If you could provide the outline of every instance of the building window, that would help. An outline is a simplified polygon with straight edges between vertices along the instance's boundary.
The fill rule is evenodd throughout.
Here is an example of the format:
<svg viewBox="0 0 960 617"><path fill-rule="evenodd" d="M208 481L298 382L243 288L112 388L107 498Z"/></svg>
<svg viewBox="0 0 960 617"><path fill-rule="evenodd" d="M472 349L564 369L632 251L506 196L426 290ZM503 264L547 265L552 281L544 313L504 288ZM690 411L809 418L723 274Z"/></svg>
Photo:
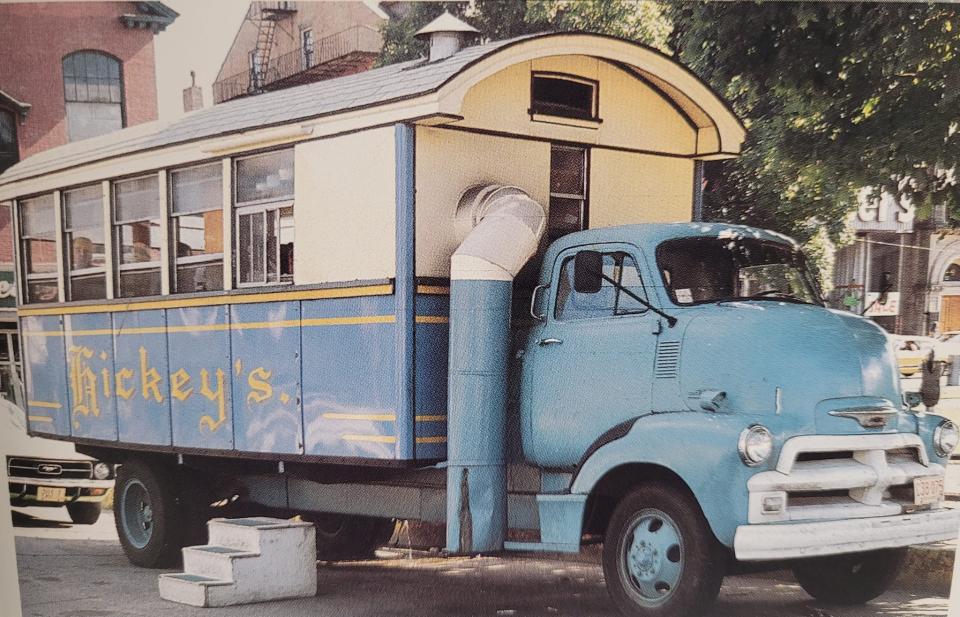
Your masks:
<svg viewBox="0 0 960 617"><path fill-rule="evenodd" d="M66 249L66 260L65 269L68 274L68 301L103 299L106 295L105 263L105 237L103 207L103 191L100 184L63 192L63 211L64 245Z"/></svg>
<svg viewBox="0 0 960 617"><path fill-rule="evenodd" d="M19 203L22 267L25 282L24 289L26 303L49 302L58 302L57 262L55 224L55 208L53 195L49 194L34 198L22 200Z"/></svg>
<svg viewBox="0 0 960 617"><path fill-rule="evenodd" d="M303 64L303 70L311 68L315 63L315 48L314 33L312 29L306 29L301 32L301 44Z"/></svg>
<svg viewBox="0 0 960 617"><path fill-rule="evenodd" d="M178 293L219 290L223 289L222 165L218 163L172 171L170 175L171 187L171 232L175 249L174 288Z"/></svg>
<svg viewBox="0 0 960 617"><path fill-rule="evenodd" d="M114 209L114 242L117 259L118 297L134 297L161 294L160 251L160 223L159 186L157 174L113 183Z"/></svg>
<svg viewBox="0 0 960 617"><path fill-rule="evenodd" d="M124 124L123 95L120 61L104 53L95 51L82 51L70 54L63 59L63 75L68 134L69 140L74 141L85 139L108 133L122 128Z"/></svg>
<svg viewBox="0 0 960 617"><path fill-rule="evenodd" d="M293 227L294 165L294 154L292 148L236 160L236 244L237 280L239 286L260 285L274 283L293 282L293 253L294 231Z"/></svg>
<svg viewBox="0 0 960 617"><path fill-rule="evenodd" d="M17 131L16 114L10 111L4 109L0 109L0 173L13 165L19 161L19 153L17 135Z"/></svg>
<svg viewBox="0 0 960 617"><path fill-rule="evenodd" d="M532 77L530 113L557 116L585 120L596 120L598 115L597 82L572 76L553 74L536 74Z"/></svg>
<svg viewBox="0 0 960 617"><path fill-rule="evenodd" d="M587 152L586 148L554 145L551 149L550 194L548 236L551 241L564 235L585 229L587 225L588 204L587 193L588 170L587 165Z"/></svg>
<svg viewBox="0 0 960 617"><path fill-rule="evenodd" d="M960 260L955 261L948 266L943 277L943 282L960 282Z"/></svg>

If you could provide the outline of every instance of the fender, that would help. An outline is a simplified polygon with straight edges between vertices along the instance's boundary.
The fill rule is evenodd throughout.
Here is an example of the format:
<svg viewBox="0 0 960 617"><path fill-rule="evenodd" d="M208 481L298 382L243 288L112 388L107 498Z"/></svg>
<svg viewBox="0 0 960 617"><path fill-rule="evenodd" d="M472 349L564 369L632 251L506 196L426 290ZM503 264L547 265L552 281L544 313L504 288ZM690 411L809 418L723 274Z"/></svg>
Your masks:
<svg viewBox="0 0 960 617"><path fill-rule="evenodd" d="M748 521L748 498L747 481L755 473L766 470L769 466L748 467L742 464L736 445L741 431L756 421L755 417L742 414L683 411L645 415L628 422L629 431L620 425L605 434L617 437L588 451L578 466L570 488L570 493L589 495L608 472L627 464L649 464L661 466L677 474L687 485L697 500L715 536L725 546L732 547L736 527ZM773 466L779 453L775 450L768 463Z"/></svg>

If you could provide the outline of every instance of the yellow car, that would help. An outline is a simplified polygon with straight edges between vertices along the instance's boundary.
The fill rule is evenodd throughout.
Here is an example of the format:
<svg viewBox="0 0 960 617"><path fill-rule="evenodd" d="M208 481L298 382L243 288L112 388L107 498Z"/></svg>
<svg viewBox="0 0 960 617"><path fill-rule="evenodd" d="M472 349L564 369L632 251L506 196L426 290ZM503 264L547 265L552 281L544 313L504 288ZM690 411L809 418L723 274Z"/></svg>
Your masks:
<svg viewBox="0 0 960 617"><path fill-rule="evenodd" d="M930 351L937 342L935 339L929 337L901 335L889 335L895 347L898 364L901 375L905 377L910 377L920 372L922 364L929 355Z"/></svg>

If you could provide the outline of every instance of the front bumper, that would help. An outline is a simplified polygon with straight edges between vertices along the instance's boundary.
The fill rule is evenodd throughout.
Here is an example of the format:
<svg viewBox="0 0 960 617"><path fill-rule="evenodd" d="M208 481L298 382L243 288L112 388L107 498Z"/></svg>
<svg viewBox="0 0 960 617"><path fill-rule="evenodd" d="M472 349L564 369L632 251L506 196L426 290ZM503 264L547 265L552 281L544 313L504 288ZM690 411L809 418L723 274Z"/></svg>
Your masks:
<svg viewBox="0 0 960 617"><path fill-rule="evenodd" d="M60 506L77 502L86 502L97 503L102 502L106 495L106 491L114 486L114 480L46 478L31 478L14 476L9 479L8 487L10 496L11 504L17 507L40 506ZM37 487L61 488L65 489L64 499L60 501L38 501L37 496ZM100 494L91 494L93 491Z"/></svg>
<svg viewBox="0 0 960 617"><path fill-rule="evenodd" d="M942 541L956 538L960 529L960 509L943 508L938 510L891 516L802 523L760 524L739 526L735 534L734 547L736 558L742 561L773 561L869 551Z"/></svg>

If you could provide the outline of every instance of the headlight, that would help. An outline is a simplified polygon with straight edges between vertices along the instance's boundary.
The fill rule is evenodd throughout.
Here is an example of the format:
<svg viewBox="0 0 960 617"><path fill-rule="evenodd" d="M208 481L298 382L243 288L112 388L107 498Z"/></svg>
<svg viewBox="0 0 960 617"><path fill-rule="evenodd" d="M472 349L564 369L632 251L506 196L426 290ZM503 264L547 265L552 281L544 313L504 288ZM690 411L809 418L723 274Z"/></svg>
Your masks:
<svg viewBox="0 0 960 617"><path fill-rule="evenodd" d="M95 479L100 480L104 480L110 477L111 473L111 468L109 464L101 462L99 462L94 465L93 470L93 475Z"/></svg>
<svg viewBox="0 0 960 617"><path fill-rule="evenodd" d="M745 429L740 436L738 446L738 450L743 463L749 466L756 466L766 461L771 455L773 451L773 436L767 428L761 425L754 425Z"/></svg>
<svg viewBox="0 0 960 617"><path fill-rule="evenodd" d="M947 457L955 450L960 440L960 430L951 420L945 420L936 427L933 436L933 442L936 453L941 457Z"/></svg>

